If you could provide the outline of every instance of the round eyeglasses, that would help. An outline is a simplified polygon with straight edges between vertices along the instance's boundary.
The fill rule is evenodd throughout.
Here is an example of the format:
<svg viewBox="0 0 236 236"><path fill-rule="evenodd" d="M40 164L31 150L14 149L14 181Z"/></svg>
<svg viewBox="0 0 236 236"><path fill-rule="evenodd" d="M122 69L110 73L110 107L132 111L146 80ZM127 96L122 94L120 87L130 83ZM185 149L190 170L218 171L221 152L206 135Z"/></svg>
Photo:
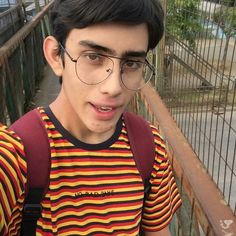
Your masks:
<svg viewBox="0 0 236 236"><path fill-rule="evenodd" d="M75 65L75 71L77 76L80 81L88 85L95 85L100 83L107 79L113 72L114 67L114 63L113 59L117 59L121 60L120 71L120 76L122 83L127 89L132 90L137 90L141 89L144 85L148 83L155 74L155 69L153 65L152 65L144 58L138 60L134 59L126 58L122 58L114 56L106 55L92 51L85 51L81 53L77 59L73 59L65 48L60 44L59 44L61 48Z"/></svg>

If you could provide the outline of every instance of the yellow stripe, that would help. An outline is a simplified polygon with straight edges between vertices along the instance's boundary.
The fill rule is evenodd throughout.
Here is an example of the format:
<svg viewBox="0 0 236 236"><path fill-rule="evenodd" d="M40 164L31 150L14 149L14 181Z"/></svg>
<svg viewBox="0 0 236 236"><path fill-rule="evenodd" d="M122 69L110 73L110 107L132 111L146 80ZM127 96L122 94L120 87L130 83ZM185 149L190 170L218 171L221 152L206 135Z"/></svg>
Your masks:
<svg viewBox="0 0 236 236"><path fill-rule="evenodd" d="M85 181L78 181L75 183L74 183L63 181L55 185L51 184L50 187L50 188L55 190L56 189L60 187L68 187L66 186L72 187L77 186L81 184L89 186L96 186L100 184L105 184L109 185L110 184L123 183L127 183L127 179L113 179L111 180L97 180L95 181L93 180L89 182L87 181L89 180ZM140 177L136 177L138 178L129 178L129 181L132 182L140 181Z"/></svg>
<svg viewBox="0 0 236 236"><path fill-rule="evenodd" d="M19 168L19 164L26 168L27 166L26 161L21 158L20 156L15 153L16 154L15 156L7 149L0 147L0 155L1 157L1 153L2 153L7 156L10 161L18 168ZM17 172L16 174L15 168L14 170L10 164L9 166L9 163L3 158L1 158L1 161L6 164L9 168L11 172L12 175L17 179L18 179ZM24 183L26 182L26 178L22 175Z"/></svg>
<svg viewBox="0 0 236 236"><path fill-rule="evenodd" d="M74 145L72 143L66 142L62 142L64 143L53 143L54 145L54 147L64 147L65 149L69 147L73 147Z"/></svg>
<svg viewBox="0 0 236 236"><path fill-rule="evenodd" d="M103 161L96 160L96 163L95 163L92 161L75 162L73 162L73 165L82 166L90 167L88 166L92 165L90 164L98 166L99 165L103 167L103 166L107 166L124 165L135 166L135 164L134 160L130 159L131 160L123 161L116 161L114 162L110 161L109 163L109 160ZM52 161L51 167L54 168L56 168L62 166L69 166L69 168L72 164L68 162L54 162Z"/></svg>
<svg viewBox="0 0 236 236"><path fill-rule="evenodd" d="M102 229L98 228L96 228L87 232L80 233L80 235L89 235L90 233L97 232L93 230L99 230L100 233L103 229L104 234L105 233L109 231L106 230L105 232L103 228ZM77 235L79 233L76 231L71 231L69 232L73 235ZM138 234L138 232L137 232L133 234L130 234L129 232L129 236L137 236ZM68 233L63 233L65 234L59 234L63 236L68 236ZM119 236L127 236L127 233L123 234L119 234ZM122 226L123 229L128 228L126 229L130 229L128 227L124 227ZM117 228L118 231L120 228Z"/></svg>
<svg viewBox="0 0 236 236"><path fill-rule="evenodd" d="M91 157L89 156L104 157L129 157L131 156L129 152L128 154L126 153L118 153L114 152L108 153L103 152L105 153L100 152L102 153L96 152L81 152L81 153L74 151L76 152L65 152L67 153L61 152L60 154L60 150L56 150L58 151L56 153L52 153L52 157L64 157L62 156L68 157L68 153L71 156L84 156L82 157L86 156Z"/></svg>
<svg viewBox="0 0 236 236"><path fill-rule="evenodd" d="M6 220L7 219L3 218L3 214L0 214L0 232L2 232L2 230L5 226L6 228ZM3 212L3 208L1 203L0 206L0 212ZM0 185L0 189L2 189L2 185L1 187ZM0 184L1 185L1 182Z"/></svg>
<svg viewBox="0 0 236 236"><path fill-rule="evenodd" d="M91 176L98 175L110 175L110 177L116 177L116 175L121 174L139 174L138 170L118 170L102 171L96 170L98 171L85 171L87 172L82 171L64 172L63 175L61 173L57 174L58 173L53 174L52 172L51 176L50 174L51 178L66 177L71 177L76 175L80 175L85 177L88 176L93 175Z"/></svg>
<svg viewBox="0 0 236 236"><path fill-rule="evenodd" d="M9 158L10 161L14 163L14 165L18 166L17 160L15 156L7 149L0 146L0 157L2 152L4 154Z"/></svg>
<svg viewBox="0 0 236 236"><path fill-rule="evenodd" d="M98 218L88 219L81 222L77 221L72 221L74 220L69 221L69 224L73 225L84 226L91 223L106 224L110 223L112 221L124 221L128 220L133 219L133 218L132 214L131 216L127 216L123 215L124 216L116 217L109 217L109 219L102 219ZM57 226L58 228L67 226L68 224L68 222L62 222L64 223L57 224ZM74 214L74 212L67 212L70 214ZM135 219L137 215L135 215L134 217ZM130 229L130 226L129 227Z"/></svg>
<svg viewBox="0 0 236 236"><path fill-rule="evenodd" d="M123 199L126 202L136 200L143 200L143 196L141 195L137 195L139 196L125 197L121 197L113 198L97 199L96 203L95 208L96 206L96 205L103 204L111 203L115 204L117 202L122 202ZM83 200L81 199L77 202L72 201L70 204L68 203L70 202L66 202L67 207L69 204L70 205L76 207L81 207L81 205L86 204L95 204L94 199L90 199L90 200L87 199ZM53 206L53 211L54 211L66 205L64 204L66 203L58 203L58 205L54 207ZM125 207L123 208L127 210L132 210L134 206L130 206L132 207ZM51 197L52 200L57 200L57 198L55 197ZM120 210L124 209L121 207L119 207ZM99 212L103 212L102 210L99 209ZM108 211L106 210L104 210L104 214L105 213ZM90 211L88 212L91 212L91 208Z"/></svg>
<svg viewBox="0 0 236 236"><path fill-rule="evenodd" d="M116 144L116 143L112 145L112 148L118 148L122 150L126 150L129 151L130 150L130 146L129 146L126 144Z"/></svg>
<svg viewBox="0 0 236 236"><path fill-rule="evenodd" d="M14 148L13 147L12 143L9 143L9 141L4 141L0 140L0 144L4 144L2 145L6 146L10 148ZM1 145L1 147L2 147L2 146Z"/></svg>
<svg viewBox="0 0 236 236"><path fill-rule="evenodd" d="M47 124L47 128L52 129L56 127L52 124ZM43 120L45 117L44 115Z"/></svg>
<svg viewBox="0 0 236 236"><path fill-rule="evenodd" d="M104 214L108 213L107 209L104 210L100 209L95 209L91 208L91 209L77 212L75 211L70 211L62 212L56 217L60 218L72 216L74 215L78 217L83 216L86 214L91 213L91 212L96 214L96 213L101 215ZM109 214L115 213L119 213L123 211L134 210L141 210L142 204L137 204L136 206L126 207L120 207L120 206L117 208L109 208L110 211ZM43 213L43 217L51 220L51 214ZM92 219L88 219L95 222L99 222L94 218ZM121 220L125 219L123 215L119 217L116 218L123 219ZM132 214L131 218L135 218ZM72 202L71 205L73 204L74 205ZM84 223L83 221L82 224ZM110 217L109 219L111 219Z"/></svg>
<svg viewBox="0 0 236 236"><path fill-rule="evenodd" d="M9 204L8 198L4 190L2 183L0 183L0 191L1 189L0 194L2 195L1 198L3 199L4 203L4 205L7 207L3 209L7 210L6 211L6 213L9 217L11 214L11 210L12 210ZM6 182L8 182L7 179ZM14 196L14 194L11 195ZM14 200L15 202L15 197ZM1 172L1 168L0 170ZM11 189L12 191L12 188Z"/></svg>
<svg viewBox="0 0 236 236"><path fill-rule="evenodd" d="M166 152L161 150L161 149L156 146L156 150L155 148L156 153L158 153L163 156L166 156Z"/></svg>
<svg viewBox="0 0 236 236"><path fill-rule="evenodd" d="M120 136L119 139L119 141L123 141L128 142L128 138L127 138L123 136L124 137ZM126 135L125 133L124 135Z"/></svg>
<svg viewBox="0 0 236 236"><path fill-rule="evenodd" d="M143 185L139 186L138 188L138 186L126 188L119 188L115 190L115 193L121 193L131 191L142 191L143 189ZM75 193L73 193L69 191L64 191L60 193L59 192L56 196L58 197L56 198L66 197L70 197ZM112 191L109 189L105 189L103 190L99 190L96 192L107 191ZM44 204L45 207L49 207L52 205L48 204Z"/></svg>
<svg viewBox="0 0 236 236"><path fill-rule="evenodd" d="M114 150L111 149L110 152L111 153L118 151L127 151L127 154L130 154L129 149L130 151L130 146L125 143L116 143L112 144L111 148L114 148ZM56 141L55 146L65 148L66 150L66 147L74 147L74 145L66 141L64 142L57 142ZM87 151L87 153L97 153L94 151ZM86 151L83 151L83 153L86 153ZM99 154L101 153L99 152L98 152ZM60 151L59 149L58 151ZM117 149L119 150L116 150Z"/></svg>
<svg viewBox="0 0 236 236"><path fill-rule="evenodd" d="M4 170L0 169L0 173L4 176L4 179L5 181L11 196L13 199L13 201L16 201L14 192L13 187L8 177L3 171ZM2 185L1 187L3 192L6 192L4 191L3 190ZM7 197L5 200L7 201Z"/></svg>
<svg viewBox="0 0 236 236"><path fill-rule="evenodd" d="M20 138L17 139L19 140L17 140L10 135L9 133L1 132L1 134L0 132L1 136L5 137L3 138L7 140L7 142L9 142L13 144L15 145L13 146L17 146L19 149L23 150L23 146L20 141Z"/></svg>
<svg viewBox="0 0 236 236"><path fill-rule="evenodd" d="M108 228L104 229L104 227L99 228L97 227L95 228L94 226L93 228L88 230L84 232L79 232L79 235L86 235L84 236L92 235L92 233L97 232L111 233L115 230L120 230L120 226L116 226L115 228L114 226L110 229ZM122 225L122 228L123 230L137 227L138 223L138 222L135 224L129 224L128 226ZM46 230L52 230L52 229L49 225L49 227L46 225L42 225L41 221L40 223L39 221L38 224L39 225ZM69 231L70 235L78 235L78 231L73 231L71 230ZM61 233L60 231L60 236L68 236L68 231L64 233ZM138 232L133 233L135 234L130 234L129 232L129 236L137 236ZM43 236L44 234L37 233L36 235L39 236ZM127 236L127 234L119 234L119 236ZM75 223L78 224L78 222Z"/></svg>
<svg viewBox="0 0 236 236"><path fill-rule="evenodd" d="M27 173L27 164L26 160L22 159L23 158L18 158L19 166L23 166L26 170ZM24 184L26 182L26 178L24 177L23 181L24 179ZM24 176L23 174L22 176ZM25 174L25 173L24 172L24 174Z"/></svg>
<svg viewBox="0 0 236 236"><path fill-rule="evenodd" d="M153 206L151 208L147 208L146 211L148 212L148 216L151 216L155 218L155 216L157 216L161 215L166 212L166 207L167 209L167 210L169 209L171 201L169 197L168 196L167 194L167 198L162 202L160 204L158 199L153 201L146 201L151 205ZM165 205L165 208L162 208L162 210L158 209L159 208L163 206ZM150 212L155 211L152 213Z"/></svg>
<svg viewBox="0 0 236 236"><path fill-rule="evenodd" d="M53 138L61 138L63 136L59 133L52 133L51 136Z"/></svg>
<svg viewBox="0 0 236 236"><path fill-rule="evenodd" d="M22 219L20 215L19 211L18 211L11 220L9 224L10 225L12 226L10 230L9 228L9 231L10 235L14 235L10 233L13 232L11 233L15 232L19 232L19 230L21 223Z"/></svg>
<svg viewBox="0 0 236 236"><path fill-rule="evenodd" d="M105 229L105 232L104 230L104 228L93 228L87 231L85 231L87 232L82 234L83 235L92 235L93 232L103 232L108 233L106 232L110 232L110 233L114 231L112 230L120 230L120 226L114 227L114 226L110 229ZM128 226L122 225L122 228L123 230L132 228L133 227L137 226L137 224L129 224ZM133 235L137 235L137 231L136 233ZM123 234L126 236L127 236L127 234ZM129 234L129 236L131 235L133 234ZM79 233L81 234L81 232Z"/></svg>
<svg viewBox="0 0 236 236"><path fill-rule="evenodd" d="M173 216L173 214L172 214L166 219L165 220L163 223L160 219L159 221L159 219L155 221L152 221L152 224L156 224L156 226L152 225L153 226L148 226L148 220L142 219L143 225L144 223L143 229L148 231L149 230L153 230L151 231L155 230L158 231L167 225L168 225L169 222Z"/></svg>
<svg viewBox="0 0 236 236"><path fill-rule="evenodd" d="M16 173L15 169L13 169L11 165L10 165L3 157L1 161L4 165L5 163L5 167L6 165L7 167L10 171L9 175L10 173L11 177L12 175L14 179L16 180L14 181L18 183L18 179L17 172Z"/></svg>

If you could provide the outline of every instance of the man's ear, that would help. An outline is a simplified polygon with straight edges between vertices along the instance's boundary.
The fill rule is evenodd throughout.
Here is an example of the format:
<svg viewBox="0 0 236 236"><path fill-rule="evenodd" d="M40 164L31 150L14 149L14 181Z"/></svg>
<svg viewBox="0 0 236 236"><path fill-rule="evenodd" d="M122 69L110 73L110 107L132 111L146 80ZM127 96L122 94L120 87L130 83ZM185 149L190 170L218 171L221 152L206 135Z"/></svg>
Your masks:
<svg viewBox="0 0 236 236"><path fill-rule="evenodd" d="M56 39L52 36L49 36L45 38L43 46L44 55L48 63L51 67L55 74L60 77L61 75L62 77L63 69L63 63L61 57L62 56L58 53L59 51L59 45Z"/></svg>

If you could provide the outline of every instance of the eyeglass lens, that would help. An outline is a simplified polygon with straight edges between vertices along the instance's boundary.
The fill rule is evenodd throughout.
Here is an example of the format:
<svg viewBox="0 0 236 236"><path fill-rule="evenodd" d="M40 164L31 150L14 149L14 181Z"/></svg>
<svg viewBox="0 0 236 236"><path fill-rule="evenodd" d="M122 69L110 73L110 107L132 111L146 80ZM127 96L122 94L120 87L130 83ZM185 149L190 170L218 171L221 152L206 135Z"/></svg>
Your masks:
<svg viewBox="0 0 236 236"><path fill-rule="evenodd" d="M112 59L106 56L89 52L85 52L80 55L75 65L76 73L79 79L86 84L90 85L94 85L100 83L105 80L110 76L113 71L114 63ZM153 75L153 71L147 64L142 62L128 61L129 62L124 61L121 65L121 78L122 82L126 88L132 90L136 90L140 88L144 85L150 80Z"/></svg>

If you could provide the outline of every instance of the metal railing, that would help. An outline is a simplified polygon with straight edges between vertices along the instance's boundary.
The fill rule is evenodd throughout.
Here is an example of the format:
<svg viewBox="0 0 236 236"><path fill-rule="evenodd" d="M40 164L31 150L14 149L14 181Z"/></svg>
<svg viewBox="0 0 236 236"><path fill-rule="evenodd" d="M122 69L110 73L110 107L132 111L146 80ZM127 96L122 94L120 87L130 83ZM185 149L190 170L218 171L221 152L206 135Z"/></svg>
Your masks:
<svg viewBox="0 0 236 236"><path fill-rule="evenodd" d="M142 93L136 95L135 99L131 102L130 109L151 121L159 127L160 131L167 143L168 154L172 163L176 178L183 202L183 204L177 212L177 218L172 223L172 235L196 236L205 235L226 235L234 235L236 232L236 219L231 210L227 205L217 187L211 179L198 157L193 151L188 141L183 135L181 131L177 126L169 112L154 87L148 86L142 89Z"/></svg>
<svg viewBox="0 0 236 236"><path fill-rule="evenodd" d="M1 96L0 105L0 122L8 124L14 121L22 115L26 110L35 93L39 83L42 78L45 62L42 49L43 39L49 33L48 12L53 2L51 2L46 6L44 7L42 11L35 16L33 21L29 22L23 27L0 48L0 98Z"/></svg>
<svg viewBox="0 0 236 236"><path fill-rule="evenodd" d="M24 24L24 16L23 9L21 4L17 4L17 5L11 7L7 10L3 12L0 12L0 46L1 46L21 28Z"/></svg>
<svg viewBox="0 0 236 236"><path fill-rule="evenodd" d="M163 65L156 64L160 72L155 85L157 89L177 124L211 177L221 191L227 203L231 208L235 216L236 214L236 100L236 7L228 4L230 1L224 1L226 4L216 4L209 2L194 0L189 1L171 0L166 4L167 18L167 33L161 50L163 51L165 56ZM172 21L178 17L179 24ZM232 18L227 19L226 13ZM191 19L191 25L189 26L189 19ZM195 7L192 5L195 1Z"/></svg>

